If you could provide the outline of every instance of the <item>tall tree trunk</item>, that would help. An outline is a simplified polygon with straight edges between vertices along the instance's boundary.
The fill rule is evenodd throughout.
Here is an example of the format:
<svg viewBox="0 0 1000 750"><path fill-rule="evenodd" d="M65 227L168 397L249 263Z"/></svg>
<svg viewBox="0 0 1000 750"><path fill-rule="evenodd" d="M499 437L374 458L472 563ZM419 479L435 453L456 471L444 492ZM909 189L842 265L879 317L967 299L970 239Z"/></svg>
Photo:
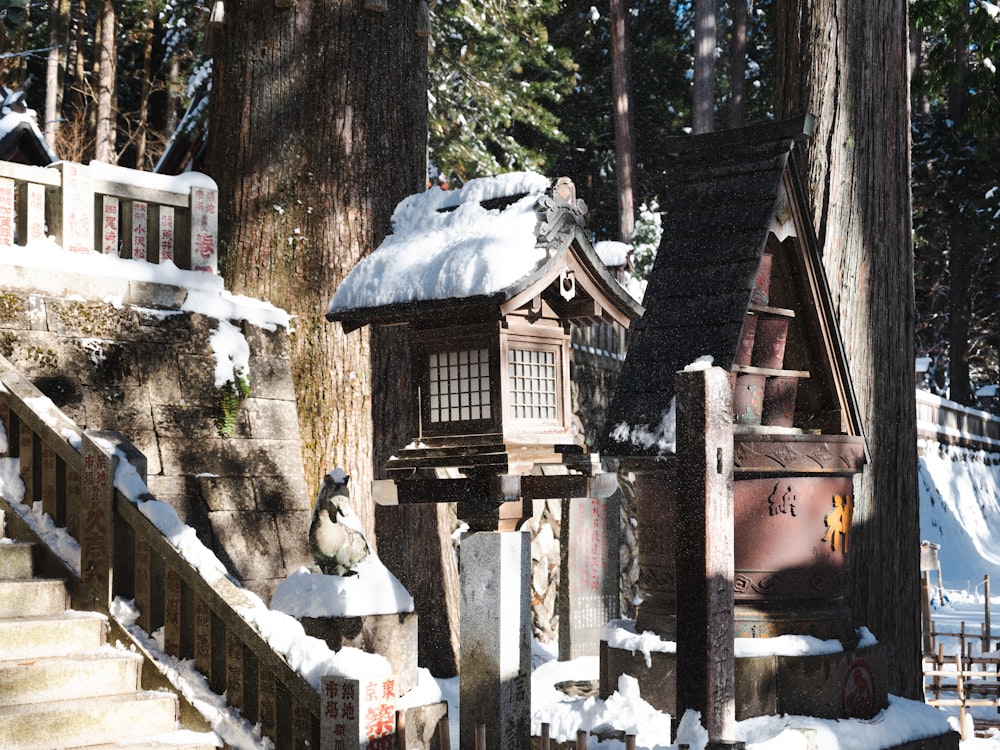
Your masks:
<svg viewBox="0 0 1000 750"><path fill-rule="evenodd" d="M728 124L730 128L737 128L743 126L745 108L747 27L748 9L747 0L733 0L732 34L729 48L730 70L730 99L728 111Z"/></svg>
<svg viewBox="0 0 1000 750"><path fill-rule="evenodd" d="M620 240L627 243L632 241L635 227L635 218L633 196L633 148L629 53L627 29L627 0L611 0L610 5L612 76L616 169L618 196Z"/></svg>
<svg viewBox="0 0 1000 750"><path fill-rule="evenodd" d="M114 97L116 78L116 18L113 0L103 0L101 11L97 55L98 59L97 82L97 102L95 144L95 159L102 162L116 163L116 137Z"/></svg>
<svg viewBox="0 0 1000 750"><path fill-rule="evenodd" d="M165 132L172 133L176 130L179 120L179 114L181 98L180 94L183 88L180 82L179 61L175 54L170 61L166 86L166 111Z"/></svg>
<svg viewBox="0 0 1000 750"><path fill-rule="evenodd" d="M858 625L867 625L888 649L888 690L911 699L920 696L919 537L914 384L914 306L909 147L907 0L860 4L839 0L780 0L776 8L779 25L776 49L779 80L775 113L781 118L811 111L817 119L806 171L815 222L872 458L855 490L857 495L852 531L852 608Z"/></svg>
<svg viewBox="0 0 1000 750"><path fill-rule="evenodd" d="M967 230L968 219L963 215L961 199L956 196L951 202L948 224L948 263L949 277L948 314L949 346L948 360L949 383L949 399L970 406L973 401L969 369L969 336L971 319L970 268L974 254L969 246L971 239ZM957 11L960 22L953 40L955 73L948 90L948 102L950 117L957 122L965 121L968 104L968 75L969 71L968 28L970 9L967 3L959 3Z"/></svg>
<svg viewBox="0 0 1000 750"><path fill-rule="evenodd" d="M374 545L375 510L369 487L391 451L409 441L409 414L398 398L403 394L410 361L393 330L363 328L349 334L323 318L331 295L355 264L374 249L389 232L392 210L401 199L426 187L427 41L416 34L419 5L408 0L389 0L387 12L372 12L353 0L300 0L292 7L277 7L273 0L246 0L226 4L226 24L214 53L208 171L219 183L221 265L229 289L271 301L295 315L291 349L307 480L314 493L324 472L340 466L351 475L352 501ZM380 514L380 553L414 594L422 624L437 609L454 609L458 594L441 583L457 576L453 552L435 554L443 545L438 535L437 508L430 506L419 513L419 525L389 511ZM447 621L439 636L445 653L458 641Z"/></svg>
<svg viewBox="0 0 1000 750"><path fill-rule="evenodd" d="M72 126L74 130L82 130L85 123L87 107L86 83L87 77L84 53L87 33L86 26L87 13L85 0L78 0L71 9L71 28L68 55L69 62L68 67L71 72L71 83L68 94L68 102L72 117ZM64 154L62 158L82 158L75 156L71 157Z"/></svg>
<svg viewBox="0 0 1000 750"><path fill-rule="evenodd" d="M369 12L352 0L301 0L293 7L276 8L272 0L246 0L226 6L226 28L215 55L208 169L219 185L221 266L229 288L270 301L296 315L292 344L293 374L298 391L307 478L313 491L325 473L339 465L352 476L351 487L367 501L372 477L372 387L368 328L347 335L323 317L330 297L349 271L387 235L392 211L400 199L425 187L426 44L415 36L416 3L394 0L388 13ZM361 502L357 510L369 532L373 531L373 506Z"/></svg>
<svg viewBox="0 0 1000 750"><path fill-rule="evenodd" d="M714 131L715 82L716 14L716 0L695 0L694 73L693 102L692 113L694 134Z"/></svg>
<svg viewBox="0 0 1000 750"><path fill-rule="evenodd" d="M143 29L144 47L138 118L135 140L136 154L135 158L136 168L141 170L146 168L146 156L148 141L149 117L149 101L152 89L153 25L152 4L149 5L150 14Z"/></svg>
<svg viewBox="0 0 1000 750"><path fill-rule="evenodd" d="M972 240L968 231L968 218L963 215L960 201L956 199L951 207L951 215L948 220L948 263L949 277L948 300L948 399L961 404L972 405L974 401L970 376L969 357L969 341L972 313L970 266L973 262Z"/></svg>
<svg viewBox="0 0 1000 750"><path fill-rule="evenodd" d="M51 48L48 53L46 72L46 93L44 113L44 135L50 145L55 146L58 132L61 112L67 55L70 0L52 0L49 23L49 44Z"/></svg>

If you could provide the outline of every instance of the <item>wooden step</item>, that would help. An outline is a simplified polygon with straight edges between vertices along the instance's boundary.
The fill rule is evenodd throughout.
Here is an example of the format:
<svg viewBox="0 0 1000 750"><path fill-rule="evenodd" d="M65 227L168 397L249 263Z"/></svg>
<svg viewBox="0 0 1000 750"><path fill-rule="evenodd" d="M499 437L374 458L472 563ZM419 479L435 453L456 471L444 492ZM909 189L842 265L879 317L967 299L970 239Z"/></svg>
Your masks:
<svg viewBox="0 0 1000 750"><path fill-rule="evenodd" d="M31 703L61 701L135 692L139 690L142 659L139 655L110 647L98 651L44 658L23 658L14 660L0 661L0 706L26 705Z"/></svg>
<svg viewBox="0 0 1000 750"><path fill-rule="evenodd" d="M56 701L32 705L0 707L0 747L24 750L50 750L54 748L82 747L103 743L123 743L131 737L136 739L164 734L177 730L177 698L172 693L145 691L131 694L98 697L69 701Z"/></svg>
<svg viewBox="0 0 1000 750"><path fill-rule="evenodd" d="M53 615L41 615L0 619L0 660L31 658L40 658L70 654L83 650L97 649L106 642L107 621L105 617L97 613L68 611Z"/></svg>

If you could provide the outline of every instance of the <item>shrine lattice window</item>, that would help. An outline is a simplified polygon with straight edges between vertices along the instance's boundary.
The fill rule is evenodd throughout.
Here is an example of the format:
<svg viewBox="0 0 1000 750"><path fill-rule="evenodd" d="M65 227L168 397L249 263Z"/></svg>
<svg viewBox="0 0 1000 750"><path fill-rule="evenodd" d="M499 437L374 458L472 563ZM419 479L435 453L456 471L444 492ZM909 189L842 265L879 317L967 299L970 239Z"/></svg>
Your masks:
<svg viewBox="0 0 1000 750"><path fill-rule="evenodd" d="M428 356L429 418L432 423L482 420L491 418L491 406L489 368L489 353L486 348L457 351L432 353Z"/></svg>
<svg viewBox="0 0 1000 750"><path fill-rule="evenodd" d="M518 349L510 348L508 352L508 373L510 413L512 418L530 420L557 420L559 416L557 401L558 386L557 375L557 357L555 351L544 349Z"/></svg>

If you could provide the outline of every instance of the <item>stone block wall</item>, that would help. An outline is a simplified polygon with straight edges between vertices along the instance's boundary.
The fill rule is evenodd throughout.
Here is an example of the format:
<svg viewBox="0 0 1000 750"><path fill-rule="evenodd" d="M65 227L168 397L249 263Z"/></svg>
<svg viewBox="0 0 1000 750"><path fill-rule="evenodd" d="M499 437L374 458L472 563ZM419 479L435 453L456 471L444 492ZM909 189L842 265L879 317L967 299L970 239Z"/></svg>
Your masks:
<svg viewBox="0 0 1000 750"><path fill-rule="evenodd" d="M312 505L307 494L286 329L271 330L234 319L250 346L250 396L240 401L232 437L221 437L217 424L221 401L215 382L215 357L209 340L220 321L206 315L180 310L188 291L175 286L0 265L5 282L0 293L0 352L82 428L121 432L147 456L149 490L159 499L169 502L237 577L267 601L276 585L298 566L311 563L307 537Z"/></svg>

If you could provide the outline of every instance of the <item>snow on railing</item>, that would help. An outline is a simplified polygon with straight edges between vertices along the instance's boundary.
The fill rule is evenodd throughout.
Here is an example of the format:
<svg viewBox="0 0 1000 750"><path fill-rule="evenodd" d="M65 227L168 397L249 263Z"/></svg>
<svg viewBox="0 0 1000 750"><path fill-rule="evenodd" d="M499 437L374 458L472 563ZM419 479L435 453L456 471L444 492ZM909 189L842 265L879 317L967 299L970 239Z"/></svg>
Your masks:
<svg viewBox="0 0 1000 750"><path fill-rule="evenodd" d="M170 261L182 269L218 272L218 191L215 182L207 175L192 172L176 176L162 175L94 162L84 165L72 162L58 162L45 168L0 161L0 246L26 245L51 238L66 250L81 253L98 252L155 263Z"/></svg>
<svg viewBox="0 0 1000 750"><path fill-rule="evenodd" d="M162 633L164 653L175 659L190 659L213 693L224 695L229 707L239 710L260 740L253 747L297 748L306 746L329 750L335 746L328 726L321 726L321 697L317 687L270 642L273 634L264 632L246 614L259 610L281 620L285 641L295 641L298 624L287 616L269 612L257 598L230 579L219 561L179 522L173 508L131 485L145 487L144 461L120 435L116 437L125 448L111 444L112 435L81 430L4 359L0 359L0 451L16 459L25 498L0 497L9 507L40 504L42 512L79 541L77 559L63 559L73 607L110 614L115 600L135 601L136 624L145 634ZM252 746L234 739L231 716L225 714L212 727L232 748ZM344 674L321 659L310 666L327 674ZM382 657L361 655L381 662Z"/></svg>
<svg viewBox="0 0 1000 750"><path fill-rule="evenodd" d="M919 389L916 392L917 437L947 445L954 445L1000 453L1000 417L991 413L956 403Z"/></svg>

